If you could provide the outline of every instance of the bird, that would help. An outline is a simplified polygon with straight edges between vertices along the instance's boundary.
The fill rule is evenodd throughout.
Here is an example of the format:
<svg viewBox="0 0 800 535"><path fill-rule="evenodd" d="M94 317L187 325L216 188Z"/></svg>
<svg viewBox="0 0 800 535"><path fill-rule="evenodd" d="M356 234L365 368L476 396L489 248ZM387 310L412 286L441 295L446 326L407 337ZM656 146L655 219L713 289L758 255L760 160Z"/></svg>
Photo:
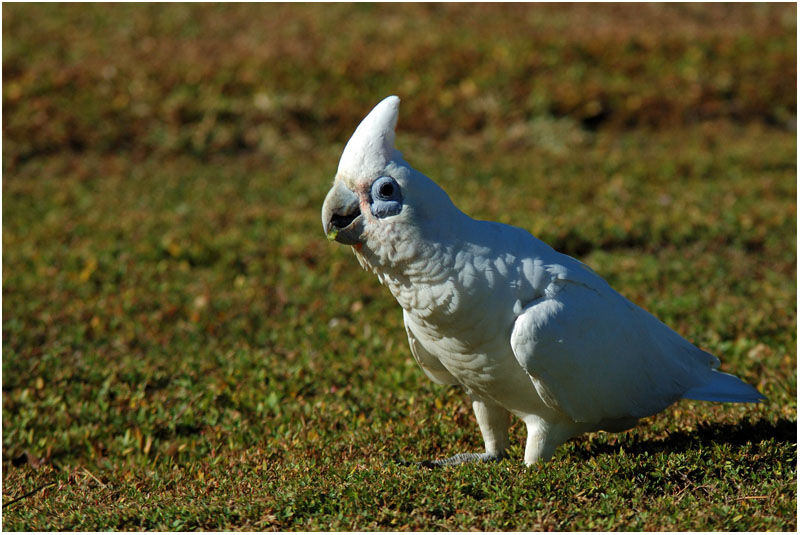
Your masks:
<svg viewBox="0 0 800 535"><path fill-rule="evenodd" d="M382 100L360 122L343 150L333 182L321 208L323 231L329 240L351 246L359 264L386 286L400 305L411 353L429 380L442 385L460 385L470 398L486 451L471 452L415 463L429 468L470 462L497 461L508 456L511 417L523 420L527 433L523 460L527 466L549 460L559 446L574 436L600 430L619 432L632 428L640 419L659 412L681 399L721 402L758 402L766 398L755 388L730 374L719 371L720 359L695 346L651 314L614 290L604 279L581 261L559 252L521 228L497 222L476 220L459 210L441 186L406 162L394 145L400 99L393 95Z"/></svg>

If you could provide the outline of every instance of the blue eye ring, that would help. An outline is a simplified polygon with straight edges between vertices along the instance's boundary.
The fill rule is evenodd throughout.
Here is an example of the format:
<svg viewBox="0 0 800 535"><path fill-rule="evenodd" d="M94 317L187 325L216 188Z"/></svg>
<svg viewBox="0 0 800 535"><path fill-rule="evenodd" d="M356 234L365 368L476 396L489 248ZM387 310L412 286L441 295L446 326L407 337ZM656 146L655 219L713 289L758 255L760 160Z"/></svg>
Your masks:
<svg viewBox="0 0 800 535"><path fill-rule="evenodd" d="M387 201L402 201L402 197L399 184L395 180L394 178L387 176L382 176L373 181L371 188L372 196L374 200Z"/></svg>
<svg viewBox="0 0 800 535"><path fill-rule="evenodd" d="M402 195L400 186L395 179L389 176L381 176L373 181L370 187L370 205L372 214L379 218L383 218L399 214L402 209Z"/></svg>

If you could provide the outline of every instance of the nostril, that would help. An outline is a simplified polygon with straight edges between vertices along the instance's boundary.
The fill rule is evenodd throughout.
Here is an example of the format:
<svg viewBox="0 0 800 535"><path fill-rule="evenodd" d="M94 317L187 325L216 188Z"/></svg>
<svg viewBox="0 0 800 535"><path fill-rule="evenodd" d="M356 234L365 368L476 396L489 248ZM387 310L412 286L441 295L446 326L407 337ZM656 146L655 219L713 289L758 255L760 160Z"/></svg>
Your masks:
<svg viewBox="0 0 800 535"><path fill-rule="evenodd" d="M358 216L360 212L354 212L354 213L347 215L334 214L331 218L331 225L339 229L342 229L346 227L355 220Z"/></svg>

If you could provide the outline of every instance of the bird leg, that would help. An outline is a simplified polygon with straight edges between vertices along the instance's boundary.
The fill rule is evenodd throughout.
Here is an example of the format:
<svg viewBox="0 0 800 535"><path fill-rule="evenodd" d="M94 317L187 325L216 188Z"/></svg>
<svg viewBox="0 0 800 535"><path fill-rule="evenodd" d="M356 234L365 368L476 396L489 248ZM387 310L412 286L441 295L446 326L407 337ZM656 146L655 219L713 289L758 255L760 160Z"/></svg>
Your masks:
<svg viewBox="0 0 800 535"><path fill-rule="evenodd" d="M579 424L572 423L547 421L535 415L528 415L524 419L528 431L524 459L525 464L529 466L538 462L549 460L553 455L557 447L579 432L585 431Z"/></svg>
<svg viewBox="0 0 800 535"><path fill-rule="evenodd" d="M472 405L485 445L486 455L498 459L505 457L505 452L509 445L508 428L510 424L510 413L504 408L499 405L489 403L473 398Z"/></svg>
<svg viewBox="0 0 800 535"><path fill-rule="evenodd" d="M444 459L431 460L414 463L416 466L430 468L455 465L467 462L486 462L499 461L507 456L506 451L509 445L508 430L510 422L510 413L501 406L484 402L473 398L473 409L483 437L486 449L486 453L460 453ZM413 463L400 462L405 465Z"/></svg>

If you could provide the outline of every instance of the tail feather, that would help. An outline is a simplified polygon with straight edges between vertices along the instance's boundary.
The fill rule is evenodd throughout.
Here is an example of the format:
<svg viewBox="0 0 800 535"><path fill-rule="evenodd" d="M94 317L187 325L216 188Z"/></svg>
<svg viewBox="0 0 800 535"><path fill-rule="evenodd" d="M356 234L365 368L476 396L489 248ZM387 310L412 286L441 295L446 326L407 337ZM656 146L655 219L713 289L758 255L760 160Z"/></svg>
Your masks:
<svg viewBox="0 0 800 535"><path fill-rule="evenodd" d="M722 372L716 371L712 372L710 381L704 385L692 388L685 392L682 397L685 399L719 402L759 402L766 399L758 390L733 375Z"/></svg>

